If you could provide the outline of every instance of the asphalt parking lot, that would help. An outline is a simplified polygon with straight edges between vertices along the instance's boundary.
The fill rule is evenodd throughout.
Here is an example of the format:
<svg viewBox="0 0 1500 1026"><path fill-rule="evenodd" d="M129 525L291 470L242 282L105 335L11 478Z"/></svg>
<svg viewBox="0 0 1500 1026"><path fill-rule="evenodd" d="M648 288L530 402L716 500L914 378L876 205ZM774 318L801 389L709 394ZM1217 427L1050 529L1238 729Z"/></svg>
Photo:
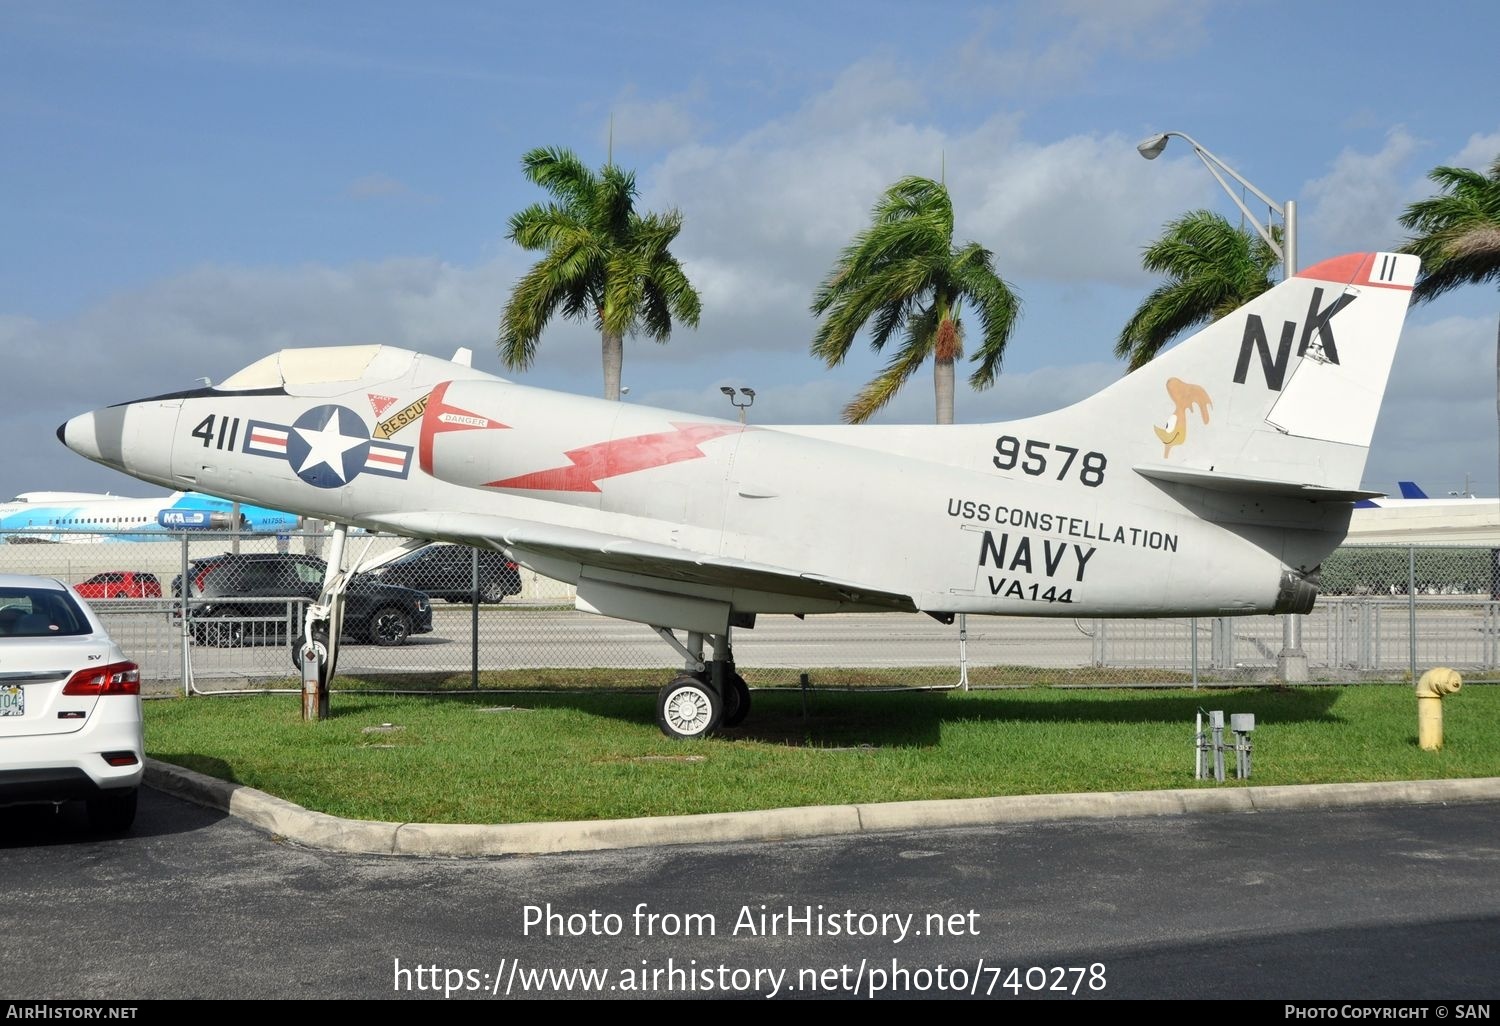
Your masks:
<svg viewBox="0 0 1500 1026"><path fill-rule="evenodd" d="M0 992L19 998L495 998L529 996L916 996L1204 998L1488 1000L1500 995L1500 803L1164 816L526 857L436 858L336 854L291 844L217 812L147 789L135 832L121 839L89 835L76 811L0 810L0 858L5 866L7 955L0 963Z"/></svg>

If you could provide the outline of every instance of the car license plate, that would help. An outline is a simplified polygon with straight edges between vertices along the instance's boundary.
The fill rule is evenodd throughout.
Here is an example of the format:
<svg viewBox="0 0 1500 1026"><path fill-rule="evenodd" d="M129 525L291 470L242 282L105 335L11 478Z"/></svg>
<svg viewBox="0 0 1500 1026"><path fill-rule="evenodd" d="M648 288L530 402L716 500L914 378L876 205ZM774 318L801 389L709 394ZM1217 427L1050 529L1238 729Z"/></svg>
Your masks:
<svg viewBox="0 0 1500 1026"><path fill-rule="evenodd" d="M0 688L0 716L24 716L25 698L25 690L19 686L9 686Z"/></svg>

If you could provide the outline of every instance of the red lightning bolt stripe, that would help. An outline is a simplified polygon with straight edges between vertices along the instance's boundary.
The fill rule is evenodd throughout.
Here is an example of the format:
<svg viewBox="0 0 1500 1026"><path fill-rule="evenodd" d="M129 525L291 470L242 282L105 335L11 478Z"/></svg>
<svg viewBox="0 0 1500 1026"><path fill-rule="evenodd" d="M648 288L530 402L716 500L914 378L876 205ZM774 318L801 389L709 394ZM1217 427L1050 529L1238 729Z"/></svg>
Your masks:
<svg viewBox="0 0 1500 1026"><path fill-rule="evenodd" d="M741 430L738 425L673 423L674 431L623 438L566 451L571 465L538 471L488 483L489 487L532 490L590 492L600 492L596 482L602 479L704 457L698 444Z"/></svg>
<svg viewBox="0 0 1500 1026"><path fill-rule="evenodd" d="M446 381L437 385L432 391L422 416L418 445L419 467L430 476L433 472L433 448L436 435L447 432L482 429L507 429L507 425L460 408L447 405L445 397L448 387L454 382ZM445 419L444 414L459 416L464 420Z"/></svg>

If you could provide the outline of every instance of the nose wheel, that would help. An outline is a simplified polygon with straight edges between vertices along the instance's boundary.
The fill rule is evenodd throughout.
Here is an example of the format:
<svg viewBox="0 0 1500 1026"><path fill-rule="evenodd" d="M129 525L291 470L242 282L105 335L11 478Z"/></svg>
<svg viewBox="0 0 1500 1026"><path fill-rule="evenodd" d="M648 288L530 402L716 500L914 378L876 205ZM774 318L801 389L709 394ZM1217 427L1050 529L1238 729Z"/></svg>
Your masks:
<svg viewBox="0 0 1500 1026"><path fill-rule="evenodd" d="M329 687L337 662L339 639L342 633L345 599L350 576L343 568L343 553L347 535L347 525L335 524L325 579L318 601L309 605L304 614L302 635L293 643L292 660L302 674L302 711L304 720L316 722L329 716Z"/></svg>

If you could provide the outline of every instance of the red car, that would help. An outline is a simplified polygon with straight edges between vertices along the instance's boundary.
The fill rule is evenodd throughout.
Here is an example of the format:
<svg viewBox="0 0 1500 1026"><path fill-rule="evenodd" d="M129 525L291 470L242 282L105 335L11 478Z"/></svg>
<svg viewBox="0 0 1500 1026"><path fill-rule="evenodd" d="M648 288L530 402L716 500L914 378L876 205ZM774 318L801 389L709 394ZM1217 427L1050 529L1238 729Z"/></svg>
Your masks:
<svg viewBox="0 0 1500 1026"><path fill-rule="evenodd" d="M74 586L74 590L84 599L147 598L159 598L163 596L160 582L154 574L130 571L114 571L100 573Z"/></svg>

